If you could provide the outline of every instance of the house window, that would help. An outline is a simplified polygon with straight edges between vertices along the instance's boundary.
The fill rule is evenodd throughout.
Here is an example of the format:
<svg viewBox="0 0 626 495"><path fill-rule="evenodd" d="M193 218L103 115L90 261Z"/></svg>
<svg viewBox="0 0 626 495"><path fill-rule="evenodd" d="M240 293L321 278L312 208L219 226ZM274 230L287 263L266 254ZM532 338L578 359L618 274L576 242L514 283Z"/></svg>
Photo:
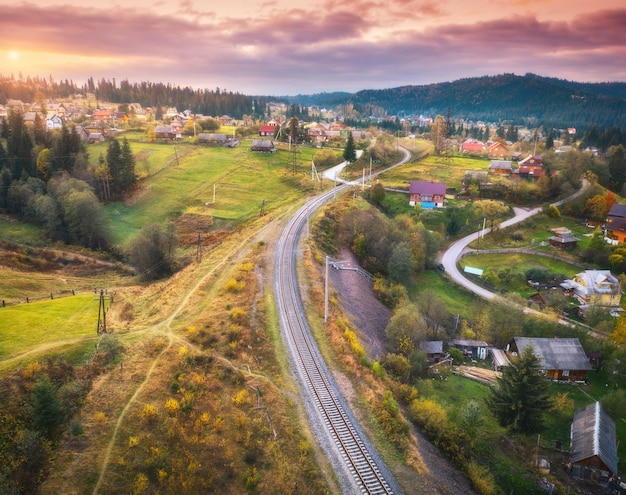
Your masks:
<svg viewBox="0 0 626 495"><path fill-rule="evenodd" d="M562 370L562 376L566 377L570 377L569 376L570 371L568 370Z"/></svg>
<svg viewBox="0 0 626 495"><path fill-rule="evenodd" d="M421 197L421 201L424 202L431 202L432 200L432 195L422 195Z"/></svg>

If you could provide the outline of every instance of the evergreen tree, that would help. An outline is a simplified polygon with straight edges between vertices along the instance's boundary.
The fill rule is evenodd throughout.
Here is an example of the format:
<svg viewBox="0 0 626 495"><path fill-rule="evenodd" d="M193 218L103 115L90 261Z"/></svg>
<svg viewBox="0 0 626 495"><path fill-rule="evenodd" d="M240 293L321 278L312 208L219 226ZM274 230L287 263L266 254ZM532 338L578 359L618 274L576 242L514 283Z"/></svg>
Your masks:
<svg viewBox="0 0 626 495"><path fill-rule="evenodd" d="M553 135L552 131L548 131L548 133L546 139L545 145L547 150L554 148L554 142Z"/></svg>
<svg viewBox="0 0 626 495"><path fill-rule="evenodd" d="M122 166L121 151L121 147L119 143L116 139L112 139L109 143L107 148L106 161L111 179L110 180L110 191L112 196L117 196L123 194L123 189L119 179L120 177Z"/></svg>
<svg viewBox="0 0 626 495"><path fill-rule="evenodd" d="M65 414L62 404L52 383L48 380L44 380L37 383L34 387L32 393L30 409L33 417L35 427L46 434L51 439L58 428L64 422Z"/></svg>
<svg viewBox="0 0 626 495"><path fill-rule="evenodd" d="M500 425L522 433L530 433L540 431L543 427L543 416L550 406L550 397L548 393L548 383L538 372L540 363L539 357L534 354L532 347L528 346L519 356L512 361L510 366L505 368L502 375L498 380L496 386L491 389L487 401L489 409L494 413Z"/></svg>
<svg viewBox="0 0 626 495"><path fill-rule="evenodd" d="M352 132L349 132L345 148L343 154L343 158L350 163L351 163L357 160L356 154L356 150L353 137Z"/></svg>
<svg viewBox="0 0 626 495"><path fill-rule="evenodd" d="M34 123L34 139L36 145L47 146L47 128L46 121L36 112Z"/></svg>
<svg viewBox="0 0 626 495"><path fill-rule="evenodd" d="M621 144L618 146L612 146L608 151L608 168L611 176L611 180L614 191L620 193L626 179L626 158L624 148Z"/></svg>
<svg viewBox="0 0 626 495"><path fill-rule="evenodd" d="M125 192L132 188L136 184L137 180L135 169L136 162L128 140L124 138L121 150L121 163L122 165L118 179L121 185L122 191Z"/></svg>

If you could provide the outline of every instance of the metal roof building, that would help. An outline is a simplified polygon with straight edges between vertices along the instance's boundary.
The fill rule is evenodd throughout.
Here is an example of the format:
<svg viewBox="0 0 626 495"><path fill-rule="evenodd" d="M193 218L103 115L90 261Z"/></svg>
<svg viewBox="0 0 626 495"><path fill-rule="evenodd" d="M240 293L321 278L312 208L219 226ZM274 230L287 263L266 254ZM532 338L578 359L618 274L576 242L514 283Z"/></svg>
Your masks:
<svg viewBox="0 0 626 495"><path fill-rule="evenodd" d="M602 407L598 401L586 407L575 412L571 428L571 445L570 462L571 474L576 477L586 479L595 479L599 481L610 478L613 474L617 474L619 460L617 454L615 422Z"/></svg>
<svg viewBox="0 0 626 495"><path fill-rule="evenodd" d="M539 356L541 369L544 370L548 378L558 380L585 380L587 371L592 369L589 360L578 338L537 338L515 337L509 346L509 350L513 355L520 354L528 347L531 346L535 355Z"/></svg>

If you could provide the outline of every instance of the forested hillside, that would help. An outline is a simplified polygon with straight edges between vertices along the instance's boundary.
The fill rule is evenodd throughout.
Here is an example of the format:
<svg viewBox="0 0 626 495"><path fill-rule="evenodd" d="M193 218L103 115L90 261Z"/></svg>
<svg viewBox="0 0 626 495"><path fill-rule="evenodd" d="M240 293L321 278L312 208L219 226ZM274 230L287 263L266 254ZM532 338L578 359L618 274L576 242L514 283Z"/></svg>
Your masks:
<svg viewBox="0 0 626 495"><path fill-rule="evenodd" d="M561 128L565 126L585 129L594 126L607 128L612 127L626 128L626 83L582 83L546 78L530 74L523 76L506 74L490 77L471 78L422 86L407 86L378 90L362 90L348 97L334 96L325 100L321 94L317 100L318 105L329 105L352 104L356 110L367 116L368 108L384 107L388 115L422 115L426 116L445 115L449 112L452 118L463 118L467 120L496 122L511 121L516 124L537 125Z"/></svg>
<svg viewBox="0 0 626 495"><path fill-rule="evenodd" d="M56 81L51 78L30 77L22 78L8 77L0 74L0 102L3 103L9 99L17 99L26 102L35 102L37 93L41 93L46 98L64 98L77 94L93 93L99 101L118 103L139 103L143 106L171 106L181 110L189 109L193 112L213 116L227 114L239 120L245 115L264 117L267 99L261 98L256 99L239 93L221 90L195 89L188 87L182 87L160 82L154 83L150 82L132 83L126 80L118 82L114 79L102 79L96 82L91 78L82 86L70 80Z"/></svg>

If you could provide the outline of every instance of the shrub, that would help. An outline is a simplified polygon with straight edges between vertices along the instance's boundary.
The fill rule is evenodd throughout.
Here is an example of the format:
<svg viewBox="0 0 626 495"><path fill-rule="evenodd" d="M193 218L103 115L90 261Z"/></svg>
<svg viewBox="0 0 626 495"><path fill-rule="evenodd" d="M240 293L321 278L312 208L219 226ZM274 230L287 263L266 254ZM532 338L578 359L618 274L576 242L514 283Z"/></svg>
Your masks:
<svg viewBox="0 0 626 495"><path fill-rule="evenodd" d="M511 235L512 240L518 241L522 241L523 239L523 233L519 231L515 231L517 232L513 232Z"/></svg>
<svg viewBox="0 0 626 495"><path fill-rule="evenodd" d="M473 486L480 495L496 495L498 492L496 487L494 478L487 468L474 461L470 461L467 466L467 474Z"/></svg>
<svg viewBox="0 0 626 495"><path fill-rule="evenodd" d="M180 408L180 404L177 400L173 398L168 398L165 404L165 408L167 412L170 416L175 416L178 412Z"/></svg>
<svg viewBox="0 0 626 495"><path fill-rule="evenodd" d="M237 307L232 309L229 315L231 321L239 325L245 325L248 320L248 315L246 311L241 308Z"/></svg>
<svg viewBox="0 0 626 495"><path fill-rule="evenodd" d="M230 279L226 284L225 288L227 292L234 293L238 293L242 291L245 287L245 282L243 281L239 281L235 279Z"/></svg>
<svg viewBox="0 0 626 495"><path fill-rule="evenodd" d="M144 421L151 421L157 416L158 412L157 408L154 405L150 404L146 404L143 408L141 414L141 420Z"/></svg>

